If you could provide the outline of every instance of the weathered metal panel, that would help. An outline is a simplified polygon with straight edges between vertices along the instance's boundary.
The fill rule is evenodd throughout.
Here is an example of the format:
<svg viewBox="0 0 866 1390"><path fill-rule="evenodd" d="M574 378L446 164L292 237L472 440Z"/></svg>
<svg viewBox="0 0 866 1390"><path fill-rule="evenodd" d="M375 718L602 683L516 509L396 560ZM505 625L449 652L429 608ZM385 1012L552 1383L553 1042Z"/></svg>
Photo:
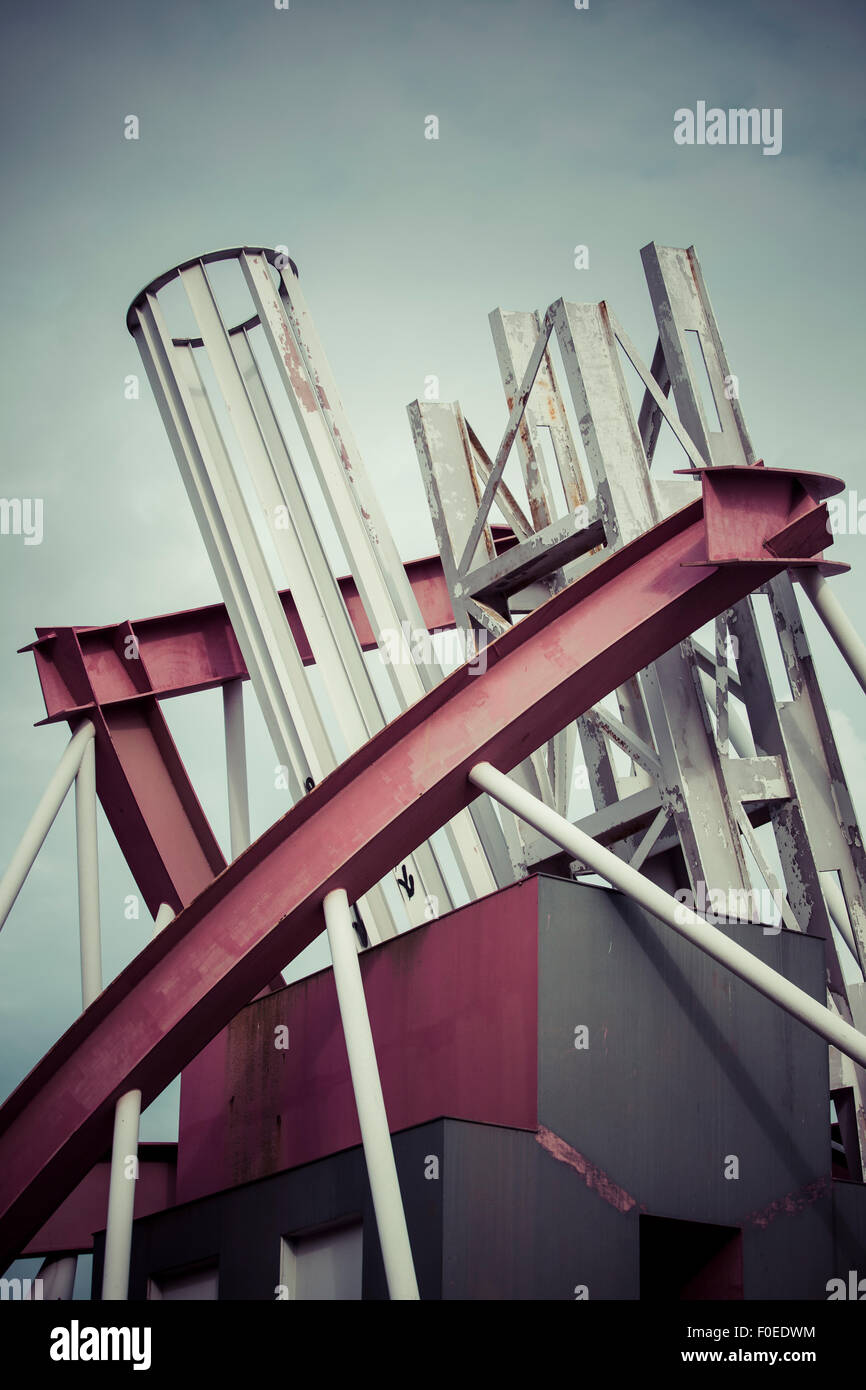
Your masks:
<svg viewBox="0 0 866 1390"><path fill-rule="evenodd" d="M534 1135L492 1127L448 1122L445 1126L443 1282L443 1300L514 1300L637 1299L639 1295L638 1211L635 1206L623 1211L621 1198L611 1191L600 1192L591 1175L580 1170L580 1155L574 1155L545 1129Z"/></svg>
<svg viewBox="0 0 866 1390"><path fill-rule="evenodd" d="M580 1155L601 1196L609 1189L625 1209L681 1220L709 1222L743 1229L746 1298L820 1298L831 1258L829 1104L826 1044L618 893L543 878L539 880L540 988L539 1122ZM762 927L730 924L720 929L817 998L824 999L823 943L798 933L764 934Z"/></svg>

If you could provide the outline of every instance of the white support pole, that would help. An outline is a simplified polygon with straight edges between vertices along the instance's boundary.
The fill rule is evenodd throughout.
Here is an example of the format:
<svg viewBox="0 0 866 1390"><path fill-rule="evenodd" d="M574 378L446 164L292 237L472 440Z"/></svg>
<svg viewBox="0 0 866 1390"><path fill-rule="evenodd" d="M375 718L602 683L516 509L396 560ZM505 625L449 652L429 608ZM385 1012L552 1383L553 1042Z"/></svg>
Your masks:
<svg viewBox="0 0 866 1390"><path fill-rule="evenodd" d="M41 1267L37 1276L42 1285L41 1296L43 1301L69 1300L73 1298L74 1286L77 1267L77 1255L52 1255L47 1257Z"/></svg>
<svg viewBox="0 0 866 1390"><path fill-rule="evenodd" d="M757 755L752 735L745 722L740 716L733 703L729 699L728 712L728 734L735 751L740 758L753 757ZM716 682L704 671L699 669L701 684L706 697L708 708L715 721Z"/></svg>
<svg viewBox="0 0 866 1390"><path fill-rule="evenodd" d="M75 784L75 796L81 973L82 983L82 1004L85 1010L102 991L102 976L98 861L97 806L94 740L85 742Z"/></svg>
<svg viewBox="0 0 866 1390"><path fill-rule="evenodd" d="M844 895L835 877L830 872L821 876L821 884L829 913L840 934L855 960L859 962L859 951L851 927Z"/></svg>
<svg viewBox="0 0 866 1390"><path fill-rule="evenodd" d="M123 1094L117 1102L115 1110L102 1288L102 1301L126 1301L128 1297L129 1274L136 1185L138 1174L138 1149L141 1106L141 1090L135 1089ZM163 903L159 908L154 924L154 936L176 915L170 905Z"/></svg>
<svg viewBox="0 0 866 1390"><path fill-rule="evenodd" d="M670 927L857 1062L866 1066L866 1037L826 1007L670 895L496 769L484 761L471 768L469 780L557 844L563 847Z"/></svg>
<svg viewBox="0 0 866 1390"><path fill-rule="evenodd" d="M798 569L794 574L862 688L866 691L866 647L847 616L831 587L815 569Z"/></svg>
<svg viewBox="0 0 866 1390"><path fill-rule="evenodd" d="M136 1184L138 1173L138 1146L141 1103L141 1091L136 1089L123 1094L117 1102L115 1110L102 1289L102 1301L123 1301L127 1299Z"/></svg>
<svg viewBox="0 0 866 1390"><path fill-rule="evenodd" d="M419 1294L365 997L347 895L341 888L328 893L323 904L342 1024L345 1037L364 1150L390 1298L403 1301L418 1300Z"/></svg>
<svg viewBox="0 0 866 1390"><path fill-rule="evenodd" d="M222 686L223 698L231 859L236 859L251 843L243 699L243 682L238 678Z"/></svg>
<svg viewBox="0 0 866 1390"><path fill-rule="evenodd" d="M66 748L0 883L0 928L2 928L78 770L85 747L94 738L95 729L88 720L75 733Z"/></svg>

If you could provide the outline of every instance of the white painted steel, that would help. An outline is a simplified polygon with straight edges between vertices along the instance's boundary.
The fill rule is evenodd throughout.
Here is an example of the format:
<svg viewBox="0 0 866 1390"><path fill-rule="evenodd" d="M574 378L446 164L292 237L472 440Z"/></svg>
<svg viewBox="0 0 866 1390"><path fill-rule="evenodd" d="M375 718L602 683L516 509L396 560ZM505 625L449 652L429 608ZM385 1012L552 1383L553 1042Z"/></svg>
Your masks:
<svg viewBox="0 0 866 1390"><path fill-rule="evenodd" d="M390 1298L394 1300L417 1300L419 1295L413 1260L365 997L347 896L341 888L327 894L323 906L334 970L334 975L364 1150Z"/></svg>
<svg viewBox="0 0 866 1390"><path fill-rule="evenodd" d="M828 910L839 932L855 959L858 960L858 952L843 893L835 879L829 873L821 878L821 884ZM756 752L753 739L745 723L729 703L728 714L728 731L732 745L738 757L743 759L755 757ZM715 687L710 677L701 669L700 674L701 683L708 698L711 710Z"/></svg>
<svg viewBox="0 0 866 1390"><path fill-rule="evenodd" d="M68 744L55 770L0 883L0 928L2 928L79 768L84 750L94 737L95 731L89 720L79 728Z"/></svg>
<svg viewBox="0 0 866 1390"><path fill-rule="evenodd" d="M469 773L470 781L568 851L671 928L860 1064L866 1066L866 1036L720 931L584 833L488 763L476 764Z"/></svg>
<svg viewBox="0 0 866 1390"><path fill-rule="evenodd" d="M755 757L756 753L753 737L745 722L729 700L728 705L728 736L739 758ZM716 683L703 669L699 669L700 682L706 698L709 711L712 717L715 718Z"/></svg>
<svg viewBox="0 0 866 1390"><path fill-rule="evenodd" d="M232 861L249 846L251 841L243 700L243 682L235 679L222 687L225 735L228 805L230 829L230 849Z"/></svg>
<svg viewBox="0 0 866 1390"><path fill-rule="evenodd" d="M129 1271L134 1214L135 1189L137 1180L139 1130L141 1107L141 1091L135 1088L119 1098L115 1110L102 1289L102 1300L107 1301L126 1301L128 1297ZM157 935L174 917L174 910L168 903L162 903L154 920L153 936ZM135 1177L126 1175L132 1158Z"/></svg>
<svg viewBox="0 0 866 1390"><path fill-rule="evenodd" d="M264 256L245 252L238 258L268 345L323 494L367 616L381 645L388 631L401 633L406 622L411 632L424 629L420 609L373 490L341 404L337 388L296 277L289 268L281 271L281 292L277 294ZM491 807L478 807L471 818L463 812L444 828L470 896L482 896L510 879L505 846ZM406 709L441 679L441 670L423 662L387 662L387 671L401 709Z"/></svg>
<svg viewBox="0 0 866 1390"><path fill-rule="evenodd" d="M845 612L829 584L815 569L798 569L795 575L840 651L862 688L866 691L866 647Z"/></svg>
<svg viewBox="0 0 866 1390"><path fill-rule="evenodd" d="M85 742L75 784L75 799L80 946L82 991L82 1005L85 1010L102 991L97 814L97 805L94 739Z"/></svg>
<svg viewBox="0 0 866 1390"><path fill-rule="evenodd" d="M129 1270L138 1164L138 1145L141 1104L141 1091L135 1088L121 1096L116 1105L114 1123L102 1290L102 1301L125 1301L128 1297Z"/></svg>
<svg viewBox="0 0 866 1390"><path fill-rule="evenodd" d="M213 455L225 453L190 348L174 347L156 297L149 294L138 310L140 330L136 339L233 627L237 637L277 755L288 771L289 789L294 799L301 797L307 776L319 780L320 768L310 765L286 703L286 691L291 688L290 670L298 661L284 613L271 583L264 592L258 591L247 560L258 544L248 514L236 487L228 497L219 485ZM267 570L261 554L255 567L260 575ZM226 477L230 471L227 466L220 471Z"/></svg>
<svg viewBox="0 0 866 1390"><path fill-rule="evenodd" d="M156 296L148 294L137 308L139 326L138 343L200 529L277 756L295 802L301 798L309 781L318 782L337 764L330 739L304 669L191 347L173 343ZM202 265L183 271L183 284L200 328L205 349L219 362L224 383L230 390L238 369ZM397 930L384 892L377 885L360 904L370 938L375 942ZM230 399L242 411L241 393L235 388Z"/></svg>
<svg viewBox="0 0 866 1390"><path fill-rule="evenodd" d="M42 1301L68 1301L73 1298L74 1286L77 1267L77 1255L52 1256L46 1258L37 1275L42 1284Z"/></svg>
<svg viewBox="0 0 866 1390"><path fill-rule="evenodd" d="M821 880L821 884L828 910L833 921L855 960L859 959L857 945L852 930L844 896L835 877L828 873Z"/></svg>
<svg viewBox="0 0 866 1390"><path fill-rule="evenodd" d="M356 751L387 722L336 577L332 571L253 352L244 332L229 339L249 405L254 410L256 429L246 430L244 450L248 470L269 526L269 532L316 663L317 672L326 689L348 753ZM407 872L415 886L412 897L401 898L411 925L419 925L424 919L424 903L433 896L445 912L455 904L432 845L428 841L407 860ZM390 929L397 931L397 920L387 922Z"/></svg>

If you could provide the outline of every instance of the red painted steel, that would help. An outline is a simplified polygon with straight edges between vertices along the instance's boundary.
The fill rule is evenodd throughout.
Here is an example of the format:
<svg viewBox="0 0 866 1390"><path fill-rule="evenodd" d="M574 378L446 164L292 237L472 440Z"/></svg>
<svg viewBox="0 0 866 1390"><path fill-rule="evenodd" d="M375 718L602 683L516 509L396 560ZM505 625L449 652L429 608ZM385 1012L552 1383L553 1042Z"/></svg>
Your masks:
<svg viewBox="0 0 866 1390"><path fill-rule="evenodd" d="M218 604L197 609L105 626L37 627L37 639L20 650L33 651L47 712L46 724L88 715L94 703L104 707L115 702L134 702L137 696L152 694L164 699L216 687L235 679L248 679L248 673L224 605ZM406 563L405 569L428 630L454 628L453 610L438 555ZM363 651L375 650L378 645L353 579L348 576L337 581ZM314 657L289 589L279 592L303 665L314 665ZM501 553L517 540L506 528L495 527L497 550ZM140 660L127 657L126 638L134 637Z"/></svg>
<svg viewBox="0 0 866 1390"><path fill-rule="evenodd" d="M96 727L97 789L103 808L151 915L165 902L180 912L225 866L226 860L199 802L159 706L159 700L223 685L232 680L249 677L224 605L101 627L37 628L38 640L23 649L34 653L47 711L46 723L68 720L73 731L85 717ZM405 567L426 624L430 629L454 626L454 617L439 558L415 560ZM377 644L352 578L343 578L339 584L362 649L374 649ZM280 594L303 663L313 664L313 655L289 589ZM515 538L498 527L498 548L505 549Z"/></svg>
<svg viewBox="0 0 866 1390"><path fill-rule="evenodd" d="M359 958L390 1128L396 1132L443 1116L535 1131L537 1121L538 935L538 880L534 877L367 951ZM178 1145L177 1199L179 1203L313 1161L361 1143L359 1127L332 972L330 968L248 1005L184 1073ZM288 1027L288 1048L275 1048L276 1027Z"/></svg>
<svg viewBox="0 0 866 1390"><path fill-rule="evenodd" d="M140 1087L145 1106L257 992L319 933L324 895L339 886L355 901L433 832L476 798L466 773L480 760L508 770L615 687L784 568L744 549L741 563L709 568L702 502L697 501L616 552L513 627L487 649L487 669L482 675L465 666L453 673L328 776L210 884L104 991L9 1098L0 1113L0 1259L11 1260L37 1226L84 1175L110 1141L114 1102L125 1090ZM760 469L743 468L738 488L747 490Z"/></svg>
<svg viewBox="0 0 866 1390"><path fill-rule="evenodd" d="M93 1247L93 1234L105 1229L110 1179L110 1157L94 1166L20 1253L22 1257L92 1251ZM144 1142L138 1148L139 1172L135 1187L134 1214L136 1219L161 1211L176 1203L176 1145Z"/></svg>

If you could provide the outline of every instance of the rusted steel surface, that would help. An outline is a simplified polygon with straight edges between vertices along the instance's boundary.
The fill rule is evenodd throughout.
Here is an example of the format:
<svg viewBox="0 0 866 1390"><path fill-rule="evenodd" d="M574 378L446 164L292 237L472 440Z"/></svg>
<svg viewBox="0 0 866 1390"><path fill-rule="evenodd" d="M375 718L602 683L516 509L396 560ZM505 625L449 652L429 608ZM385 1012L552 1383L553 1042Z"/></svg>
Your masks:
<svg viewBox="0 0 866 1390"><path fill-rule="evenodd" d="M339 887L355 901L414 848L477 796L466 774L479 760L509 770L593 703L783 568L744 549L741 563L709 567L701 501L664 520L556 595L491 644L483 675L464 666L449 676L337 768L199 894L104 991L9 1098L0 1112L0 1255L8 1262L105 1149L110 1138L114 1102L126 1089L139 1088L146 1106L232 1017L320 932L324 896ZM760 469L743 468L740 489L749 489Z"/></svg>

